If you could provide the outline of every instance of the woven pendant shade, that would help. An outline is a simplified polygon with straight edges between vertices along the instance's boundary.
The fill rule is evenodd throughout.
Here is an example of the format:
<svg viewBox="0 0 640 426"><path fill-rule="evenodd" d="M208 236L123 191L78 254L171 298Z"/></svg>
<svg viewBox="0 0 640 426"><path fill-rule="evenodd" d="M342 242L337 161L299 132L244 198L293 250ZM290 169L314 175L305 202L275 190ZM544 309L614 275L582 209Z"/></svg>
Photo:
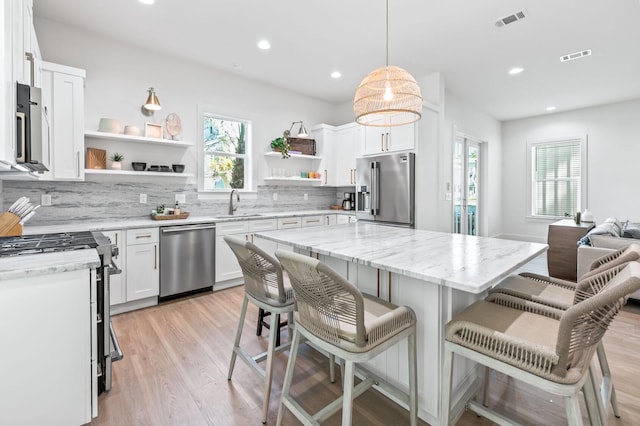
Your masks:
<svg viewBox="0 0 640 426"><path fill-rule="evenodd" d="M415 122L421 118L422 102L421 91L415 79L404 69L394 66L386 66L377 69L368 74L358 87L354 100L354 111L357 122L362 125L383 127L390 126L398 126Z"/></svg>

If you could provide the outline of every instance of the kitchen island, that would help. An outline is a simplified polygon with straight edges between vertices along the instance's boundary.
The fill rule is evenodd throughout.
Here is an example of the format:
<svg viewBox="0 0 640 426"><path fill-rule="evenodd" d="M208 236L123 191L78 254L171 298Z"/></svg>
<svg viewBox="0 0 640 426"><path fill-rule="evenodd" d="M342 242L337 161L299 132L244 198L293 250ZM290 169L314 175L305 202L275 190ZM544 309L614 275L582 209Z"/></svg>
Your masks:
<svg viewBox="0 0 640 426"><path fill-rule="evenodd" d="M542 244L401 228L359 222L354 224L338 225L326 228L313 228L259 232L256 237L291 246L296 252L316 257L343 275L363 292L382 298L398 305L408 305L417 313L419 416L431 425L440 425L439 401L444 333L444 325L458 312L485 294L486 290L494 286L507 276L546 250L547 246ZM376 358L366 367L403 389L408 389L408 376L406 363L407 349L405 341ZM461 401L457 408L461 412L463 404L479 385L478 375L474 364L463 361L455 363L453 401Z"/></svg>

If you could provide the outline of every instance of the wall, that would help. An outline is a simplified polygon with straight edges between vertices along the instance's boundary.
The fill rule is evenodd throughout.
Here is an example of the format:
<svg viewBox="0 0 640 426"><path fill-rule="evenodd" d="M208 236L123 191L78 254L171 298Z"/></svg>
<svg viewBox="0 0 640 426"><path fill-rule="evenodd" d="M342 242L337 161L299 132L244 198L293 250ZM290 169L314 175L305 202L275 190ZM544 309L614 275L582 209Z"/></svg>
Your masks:
<svg viewBox="0 0 640 426"><path fill-rule="evenodd" d="M640 221L640 199L638 195L638 159L640 155L640 99L507 122L503 123L503 165L504 169L503 200L504 236L519 239L546 242L547 225L554 220L527 219L526 180L526 141L552 138L562 136L588 135L587 206L597 222L603 222L607 217L614 216L621 220Z"/></svg>
<svg viewBox="0 0 640 426"><path fill-rule="evenodd" d="M452 181L452 150L455 130L485 142L480 151L484 158L484 171L482 175L484 191L480 194L483 207L483 214L480 219L480 235L487 236L498 236L502 231L502 202L504 198L502 192L502 180L507 175L502 172L503 147L504 143L501 132L501 123L494 118L466 103L454 94L447 91L441 144L440 163L441 171L439 175L440 183L438 191L439 218L439 230L446 231L452 231L452 201L445 201L446 183Z"/></svg>
<svg viewBox="0 0 640 426"><path fill-rule="evenodd" d="M288 129L292 121L302 120L309 125L322 122L334 122L334 106L328 103L309 98L232 74L208 68L154 52L142 50L122 43L46 20L36 19L35 25L43 57L47 61L85 69L87 73L85 92L85 130L96 130L101 117L118 118L123 125L130 124L144 128L144 122L163 123L169 113L178 113L182 122L182 139L196 141L200 132L197 126L197 107L205 105L212 112L252 120L254 161L250 166L259 180L269 174L268 165L263 155L272 139L281 135L283 130ZM95 218L119 213L127 217L147 214L151 207L163 203L172 204L173 192L187 193L188 204L185 208L193 212L223 212L229 200L225 195L211 200L198 200L195 180L159 179L150 181L143 179L107 179L91 176L86 183L22 182L6 181L3 186L2 197L6 206L22 195L30 194L33 200L38 200L41 193L47 192L53 194L54 206L40 209L31 223L37 224L47 220L63 221L87 217ZM294 207L298 210L324 208L341 200L334 189L268 187L260 186L256 195L251 196L254 207L283 210ZM151 85L155 88L163 108L151 118L145 116L139 111ZM196 163L195 148L181 158L186 165L186 171L195 172ZM280 196L278 202L267 201L274 191L291 194L297 201ZM136 203L139 193L148 193L149 205ZM158 148L152 145L153 155L158 155ZM309 193L309 201L303 200L303 193ZM174 162L172 158L167 158L168 165Z"/></svg>

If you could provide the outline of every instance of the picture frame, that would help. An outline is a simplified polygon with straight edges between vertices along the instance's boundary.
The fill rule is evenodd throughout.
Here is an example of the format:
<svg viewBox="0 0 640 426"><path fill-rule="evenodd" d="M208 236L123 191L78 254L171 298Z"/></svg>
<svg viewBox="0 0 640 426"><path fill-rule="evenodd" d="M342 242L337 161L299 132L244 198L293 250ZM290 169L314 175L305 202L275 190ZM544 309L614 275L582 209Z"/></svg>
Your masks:
<svg viewBox="0 0 640 426"><path fill-rule="evenodd" d="M104 150L93 148L87 148L86 157L86 169L106 169L106 158L107 160L106 150Z"/></svg>
<svg viewBox="0 0 640 426"><path fill-rule="evenodd" d="M163 139L163 126L160 124L147 122L146 124L145 122L145 137L151 138L162 139Z"/></svg>

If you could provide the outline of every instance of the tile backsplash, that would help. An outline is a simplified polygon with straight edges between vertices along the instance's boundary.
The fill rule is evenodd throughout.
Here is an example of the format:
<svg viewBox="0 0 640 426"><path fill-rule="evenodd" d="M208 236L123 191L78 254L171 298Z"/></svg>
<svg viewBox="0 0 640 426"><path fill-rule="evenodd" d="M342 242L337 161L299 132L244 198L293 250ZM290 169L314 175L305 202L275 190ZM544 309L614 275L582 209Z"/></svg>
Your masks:
<svg viewBox="0 0 640 426"><path fill-rule="evenodd" d="M52 206L39 208L35 216L30 220L29 225L48 225L66 223L78 220L86 220L99 221L106 220L139 219L148 216L157 205L164 204L169 207L174 205L175 193L185 194L186 202L182 208L195 216L213 216L228 213L228 196L223 199L198 199L197 186L167 180L142 182L102 181L69 182L49 181L0 181L0 193L3 210L7 209L15 200L22 196L28 197L35 203L40 204L41 194L50 194L52 199ZM341 204L343 195L350 188L295 186L258 186L257 196L241 196L241 202L233 202L237 208L236 213L260 213L328 209L331 204ZM147 194L147 204L140 204L140 194ZM277 193L277 201L273 200L273 193ZM304 199L306 193L308 200Z"/></svg>

